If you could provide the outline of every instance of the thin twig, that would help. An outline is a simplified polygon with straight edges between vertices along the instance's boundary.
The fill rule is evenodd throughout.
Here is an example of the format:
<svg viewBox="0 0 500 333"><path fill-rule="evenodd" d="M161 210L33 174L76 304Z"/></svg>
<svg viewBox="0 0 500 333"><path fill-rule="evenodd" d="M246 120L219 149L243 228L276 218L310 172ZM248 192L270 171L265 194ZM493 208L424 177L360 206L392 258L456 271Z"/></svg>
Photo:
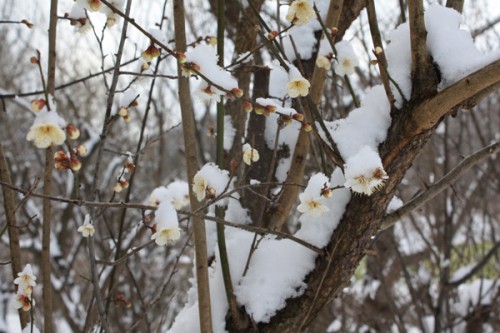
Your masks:
<svg viewBox="0 0 500 333"><path fill-rule="evenodd" d="M454 182L464 173L472 167L484 159L493 155L500 151L500 142L496 142L486 147L485 147L463 159L458 165L438 181L428 187L426 191L417 196L397 210L390 214L385 216L381 225L380 229L385 230L392 226L404 216L414 210L420 207L447 188Z"/></svg>

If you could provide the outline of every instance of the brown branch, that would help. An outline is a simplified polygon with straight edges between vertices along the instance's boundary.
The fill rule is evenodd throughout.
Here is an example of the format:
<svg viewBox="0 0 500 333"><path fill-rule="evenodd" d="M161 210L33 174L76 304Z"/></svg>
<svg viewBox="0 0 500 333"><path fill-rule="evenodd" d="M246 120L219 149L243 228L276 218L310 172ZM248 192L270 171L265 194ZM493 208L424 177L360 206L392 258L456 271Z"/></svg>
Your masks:
<svg viewBox="0 0 500 333"><path fill-rule="evenodd" d="M41 255L41 264L43 288L43 300L44 332L53 332L53 310L52 289L51 276L52 272L51 257L51 224L52 220L51 211L51 200L44 198L43 203L42 246ZM58 0L51 0L48 45L48 68L46 96L49 95L54 96L55 88L56 54L57 17ZM45 159L43 193L45 195L52 195L53 151L52 147L48 147L45 151ZM50 110L49 100L47 98L47 109ZM52 105L55 111L56 106Z"/></svg>
<svg viewBox="0 0 500 333"><path fill-rule="evenodd" d="M212 221L222 225L244 230L255 233L261 235L273 235L277 236L277 239L288 239L299 244L320 255L326 255L325 251L301 239L289 234L282 232L265 228L257 227L250 225L234 223L214 216L210 216L197 214L192 214L188 212L178 212L181 214L190 215Z"/></svg>
<svg viewBox="0 0 500 333"><path fill-rule="evenodd" d="M480 93L484 90L500 82L500 60L497 60L480 69L457 82L443 90L433 98L426 100L418 106L412 111L411 130L415 135L435 126L439 121L443 117L451 111L455 107L467 102L468 99L475 97L475 95Z"/></svg>
<svg viewBox="0 0 500 333"><path fill-rule="evenodd" d="M367 0L367 7L368 20L376 57L378 62L379 70L381 78L386 94L391 106L395 105L394 104L394 96L390 88L390 83L389 74L387 70L388 66L386 57L385 56L381 35L378 24L375 5L374 0ZM379 47L383 52L377 52Z"/></svg>
<svg viewBox="0 0 500 333"><path fill-rule="evenodd" d="M213 331L211 310L208 269L207 245L204 220L200 218L194 218L192 223L194 235L196 264L196 273L198 293L198 303L200 327L201 333L210 333ZM197 152L196 143L194 139L196 131L190 92L189 79L182 76L182 65L178 63L179 86L178 90L182 121L188 181L190 184L198 169ZM174 0L173 4L174 16L175 39L176 49L179 51L185 51L187 46L185 28L185 19L184 0ZM191 208L194 212L200 205L190 186L189 188Z"/></svg>
<svg viewBox="0 0 500 333"><path fill-rule="evenodd" d="M500 142L496 142L472 154L465 158L453 169L438 181L428 187L426 191L417 196L400 208L384 218L380 228L381 230L385 230L392 226L404 216L414 210L420 207L450 186L464 173L472 167L486 158L492 156L500 151Z"/></svg>
<svg viewBox="0 0 500 333"><path fill-rule="evenodd" d="M412 99L419 98L424 98L430 96L435 93L438 81L436 73L427 49L426 42L427 33L425 27L423 1L421 0L415 0L408 3L410 35L412 62L411 74L412 80Z"/></svg>
<svg viewBox="0 0 500 333"><path fill-rule="evenodd" d="M13 280L17 278L17 274L23 270L22 265L19 238L19 233L18 228L16 228L17 223L16 219L15 210L14 194L12 190L7 189L7 187L2 187L3 200L3 204L5 211L7 225L9 238L9 243L10 255L12 266L12 274ZM11 183L10 173L8 167L2 144L0 142L0 180L10 185ZM18 313L22 329L29 323L29 314L21 309L19 309Z"/></svg>
<svg viewBox="0 0 500 333"><path fill-rule="evenodd" d="M495 244L481 260L481 261L474 266L468 273L456 280L448 282L446 286L457 287L472 277L480 271L497 252L500 248L500 242L497 241Z"/></svg>

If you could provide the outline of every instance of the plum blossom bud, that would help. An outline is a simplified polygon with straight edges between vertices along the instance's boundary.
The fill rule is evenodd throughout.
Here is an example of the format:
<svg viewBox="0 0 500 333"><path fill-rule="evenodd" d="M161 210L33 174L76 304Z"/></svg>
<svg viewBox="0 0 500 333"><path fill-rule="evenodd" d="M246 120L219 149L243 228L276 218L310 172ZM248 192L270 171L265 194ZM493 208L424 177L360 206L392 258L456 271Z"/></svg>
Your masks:
<svg viewBox="0 0 500 333"><path fill-rule="evenodd" d="M243 107L245 111L249 113L252 112L253 108L253 107L252 103L247 100L246 99L243 103Z"/></svg>
<svg viewBox="0 0 500 333"><path fill-rule="evenodd" d="M265 113L265 107L259 104L254 104L254 109L256 114L261 115Z"/></svg>
<svg viewBox="0 0 500 333"><path fill-rule="evenodd" d="M269 32L268 37L269 40L273 40L279 35L278 31L272 30L274 31Z"/></svg>
<svg viewBox="0 0 500 333"><path fill-rule="evenodd" d="M179 63L184 64L187 60L187 58L185 54L186 53L178 52L176 54L177 60L178 58Z"/></svg>
<svg viewBox="0 0 500 333"><path fill-rule="evenodd" d="M135 167L135 165L131 162L130 161L126 161L124 165L125 168L130 172L134 171Z"/></svg>
<svg viewBox="0 0 500 333"><path fill-rule="evenodd" d="M282 124L286 126L292 123L292 117L288 116L282 115L280 118L282 122Z"/></svg>
<svg viewBox="0 0 500 333"><path fill-rule="evenodd" d="M300 113L296 113L292 115L292 118L297 121L301 122L305 119L304 118L303 114Z"/></svg>
<svg viewBox="0 0 500 333"><path fill-rule="evenodd" d="M36 99L31 102L31 107L32 111L36 112L40 111L45 107L46 103L47 102L43 99Z"/></svg>
<svg viewBox="0 0 500 333"><path fill-rule="evenodd" d="M70 166L71 170L75 171L79 171L81 168L81 163L78 158L74 155L72 154L70 157Z"/></svg>
<svg viewBox="0 0 500 333"><path fill-rule="evenodd" d="M144 62L144 64L143 62L140 68L141 73L146 71L150 68L150 64L148 62Z"/></svg>
<svg viewBox="0 0 500 333"><path fill-rule="evenodd" d="M78 139L80 135L80 132L78 128L77 128L72 124L68 124L66 127L66 132L68 137L72 140Z"/></svg>
<svg viewBox="0 0 500 333"><path fill-rule="evenodd" d="M147 62L152 61L152 60L160 55L160 52L158 48L153 44L151 44L146 50L141 53L142 58Z"/></svg>
<svg viewBox="0 0 500 333"><path fill-rule="evenodd" d="M377 46L374 51L376 55L379 55L383 53L383 49L379 46Z"/></svg>
<svg viewBox="0 0 500 333"><path fill-rule="evenodd" d="M126 121L124 122L130 122L131 118L131 117L128 113L127 115L122 118Z"/></svg>
<svg viewBox="0 0 500 333"><path fill-rule="evenodd" d="M331 60L324 56L318 56L316 63L317 67L322 68L323 68L326 70L330 70L331 68Z"/></svg>
<svg viewBox="0 0 500 333"><path fill-rule="evenodd" d="M309 132L313 129L312 128L311 124L307 123L303 123L302 125L302 129L306 132Z"/></svg>
<svg viewBox="0 0 500 333"><path fill-rule="evenodd" d="M31 64L39 64L39 62L38 58L34 57L33 55L30 59Z"/></svg>
<svg viewBox="0 0 500 333"><path fill-rule="evenodd" d="M242 97L244 92L243 91L243 90L238 88L234 88L230 91L238 98L241 98Z"/></svg>
<svg viewBox="0 0 500 333"><path fill-rule="evenodd" d="M60 170L66 170L70 168L70 161L68 157L64 151L60 150L61 151L57 151L54 155L54 159L55 165L54 164L55 169Z"/></svg>
<svg viewBox="0 0 500 333"><path fill-rule="evenodd" d="M338 28L336 27L332 27L331 30L331 34L332 36L336 36L338 33Z"/></svg>
<svg viewBox="0 0 500 333"><path fill-rule="evenodd" d="M329 188L325 185L326 186L322 189L321 194L323 196L327 198L330 198L333 194L333 193L332 189Z"/></svg>
<svg viewBox="0 0 500 333"><path fill-rule="evenodd" d="M79 156L85 156L87 154L88 150L86 146L84 145L81 145L77 146L76 150L76 154Z"/></svg>
<svg viewBox="0 0 500 333"><path fill-rule="evenodd" d="M208 40L208 44L212 46L216 46L217 44L217 38L212 36L213 37L209 37Z"/></svg>
<svg viewBox="0 0 500 333"><path fill-rule="evenodd" d="M119 193L123 190L123 188L121 184L120 183L116 183L113 188L114 192Z"/></svg>
<svg viewBox="0 0 500 333"><path fill-rule="evenodd" d="M127 108L123 107L121 107L118 112L118 114L122 117L126 117L128 115L128 111Z"/></svg>
<svg viewBox="0 0 500 333"><path fill-rule="evenodd" d="M123 189L124 188L128 188L129 186L129 182L123 179L124 180L120 180L119 182Z"/></svg>

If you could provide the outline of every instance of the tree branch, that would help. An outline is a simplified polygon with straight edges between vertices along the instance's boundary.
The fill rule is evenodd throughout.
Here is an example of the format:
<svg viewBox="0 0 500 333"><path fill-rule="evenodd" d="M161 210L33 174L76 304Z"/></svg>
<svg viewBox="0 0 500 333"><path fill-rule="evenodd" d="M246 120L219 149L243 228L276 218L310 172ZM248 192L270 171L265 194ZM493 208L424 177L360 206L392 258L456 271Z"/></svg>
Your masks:
<svg viewBox="0 0 500 333"><path fill-rule="evenodd" d="M200 327L201 333L210 333L213 331L212 322L208 270L207 245L204 220L198 217L192 219L195 247L196 271L198 294L198 304ZM178 90L182 121L188 182L191 183L198 169L197 152L196 143L194 139L196 131L190 92L189 79L182 76L182 64L178 63L179 88ZM186 46L185 21L184 0L174 0L173 4L174 16L175 40L177 51L186 51ZM190 196L191 210L196 212L200 205L190 186L189 188Z"/></svg>
<svg viewBox="0 0 500 333"><path fill-rule="evenodd" d="M468 99L472 98L477 94L500 82L500 59L499 59L480 69L457 82L443 90L434 97L423 102L412 111L411 126L410 130L415 134L420 133L435 126L439 121L443 117L451 111L455 107L465 103L466 104Z"/></svg>
<svg viewBox="0 0 500 333"><path fill-rule="evenodd" d="M496 142L470 155L462 160L457 166L438 181L427 188L427 190L414 198L397 210L390 214L385 216L381 225L380 229L385 230L393 225L405 215L418 208L433 198L448 187L454 182L464 173L472 167L486 158L496 154L496 153L500 151L500 142Z"/></svg>

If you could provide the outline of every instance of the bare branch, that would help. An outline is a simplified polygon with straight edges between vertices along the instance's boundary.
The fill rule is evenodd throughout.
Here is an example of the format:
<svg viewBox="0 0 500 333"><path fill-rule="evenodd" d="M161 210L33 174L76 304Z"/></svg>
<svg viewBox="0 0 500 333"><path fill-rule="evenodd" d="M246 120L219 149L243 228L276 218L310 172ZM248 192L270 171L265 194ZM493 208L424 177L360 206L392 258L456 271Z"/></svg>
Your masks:
<svg viewBox="0 0 500 333"><path fill-rule="evenodd" d="M486 158L495 155L500 149L500 142L496 142L470 155L461 161L457 166L438 181L432 185L424 192L414 198L396 211L388 215L384 218L380 228L381 230L385 230L393 225L405 215L418 208L436 196L442 191L450 186L454 182L464 173L472 167Z"/></svg>

